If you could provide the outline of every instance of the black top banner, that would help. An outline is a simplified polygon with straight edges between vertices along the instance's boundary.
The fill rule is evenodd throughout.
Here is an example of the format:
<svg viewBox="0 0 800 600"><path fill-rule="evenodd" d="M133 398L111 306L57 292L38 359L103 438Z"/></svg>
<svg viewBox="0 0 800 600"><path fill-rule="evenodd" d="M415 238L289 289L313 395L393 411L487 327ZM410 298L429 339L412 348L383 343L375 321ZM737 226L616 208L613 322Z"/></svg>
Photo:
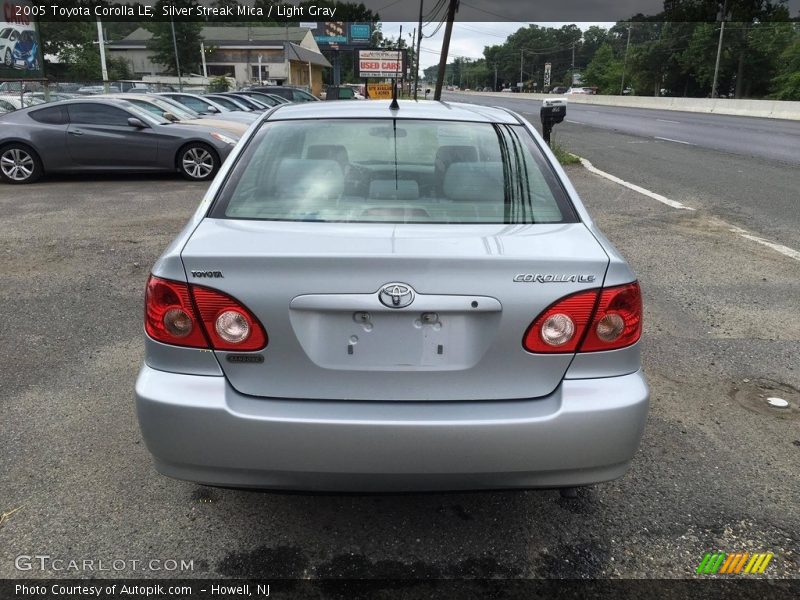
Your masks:
<svg viewBox="0 0 800 600"><path fill-rule="evenodd" d="M179 21L232 23L241 22L291 24L332 21L347 22L402 22L418 20L421 6L425 22L443 21L450 0L370 0L355 2L342 2L331 0L276 1L270 0L4 0L4 21L11 23L26 20L69 22L102 19L112 21ZM713 22L719 18L721 1L713 0L557 0L458 0L457 22L611 22L633 20ZM728 17L736 22L738 13L752 12L757 4L759 21L781 21L800 18L800 0L727 0Z"/></svg>

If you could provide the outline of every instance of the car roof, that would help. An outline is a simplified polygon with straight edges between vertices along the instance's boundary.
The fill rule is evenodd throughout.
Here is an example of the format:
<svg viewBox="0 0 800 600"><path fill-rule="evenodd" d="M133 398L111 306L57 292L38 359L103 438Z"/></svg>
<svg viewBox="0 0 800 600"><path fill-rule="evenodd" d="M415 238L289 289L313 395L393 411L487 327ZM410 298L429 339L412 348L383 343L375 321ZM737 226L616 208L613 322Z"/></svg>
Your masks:
<svg viewBox="0 0 800 600"><path fill-rule="evenodd" d="M311 119L330 118L391 118L460 121L515 124L519 121L513 114L501 108L470 104L439 101L422 101L404 100L398 101L400 109L390 110L390 100L370 100L361 102L341 101L314 103L288 104L277 107L270 113L269 120Z"/></svg>

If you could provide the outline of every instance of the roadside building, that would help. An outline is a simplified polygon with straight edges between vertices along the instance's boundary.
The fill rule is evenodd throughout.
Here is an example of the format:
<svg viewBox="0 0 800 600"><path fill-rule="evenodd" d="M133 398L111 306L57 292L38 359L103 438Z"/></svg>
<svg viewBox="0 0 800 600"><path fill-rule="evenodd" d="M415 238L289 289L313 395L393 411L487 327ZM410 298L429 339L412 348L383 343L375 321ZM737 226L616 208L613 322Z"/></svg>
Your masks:
<svg viewBox="0 0 800 600"><path fill-rule="evenodd" d="M317 96L321 91L323 70L332 66L322 54L309 28L295 27L255 27L209 26L202 29L203 44L206 51L206 69L208 77L224 76L233 77L239 85L271 81L279 84L307 87ZM115 56L122 57L130 66L132 72L138 77L164 74L165 66L154 62L146 45L153 35L147 29L139 28L123 39L107 43L107 48ZM202 52L198 46L198 56Z"/></svg>

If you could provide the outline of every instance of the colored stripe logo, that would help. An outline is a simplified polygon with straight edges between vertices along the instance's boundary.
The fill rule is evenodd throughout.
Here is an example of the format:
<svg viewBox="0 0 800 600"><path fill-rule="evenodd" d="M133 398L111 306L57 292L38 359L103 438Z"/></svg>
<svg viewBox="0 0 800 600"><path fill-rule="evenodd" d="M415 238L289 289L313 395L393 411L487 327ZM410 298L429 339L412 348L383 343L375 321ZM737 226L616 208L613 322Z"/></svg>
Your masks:
<svg viewBox="0 0 800 600"><path fill-rule="evenodd" d="M763 574L774 555L773 553L735 553L729 554L722 552L707 552L696 569L696 574Z"/></svg>

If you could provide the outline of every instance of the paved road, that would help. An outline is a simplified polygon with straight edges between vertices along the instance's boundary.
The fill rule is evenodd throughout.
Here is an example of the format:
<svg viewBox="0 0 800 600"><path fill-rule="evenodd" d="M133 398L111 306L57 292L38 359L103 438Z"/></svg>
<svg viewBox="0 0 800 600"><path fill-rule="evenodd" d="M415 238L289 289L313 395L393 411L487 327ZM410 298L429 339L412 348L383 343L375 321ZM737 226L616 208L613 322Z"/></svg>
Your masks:
<svg viewBox="0 0 800 600"><path fill-rule="evenodd" d="M0 185L0 315L0 390L0 513L20 507L0 528L0 577L87 576L87 572L16 571L15 556L41 554L65 560L127 560L122 571L95 575L227 577L690 577L706 550L775 552L768 576L800 577L800 366L800 263L759 245L744 249L741 240L702 211L676 211L574 166L569 175L606 234L629 259L641 282L645 300L644 366L652 389L652 406L642 446L629 473L620 480L583 490L576 501L562 500L556 492L495 492L382 496L271 494L206 488L156 475L139 433L133 405L133 384L142 356L142 294L149 267L193 211L206 186L168 178L67 179L11 188ZM192 572L134 570L133 560L194 560ZM768 394L788 398L793 408L781 412L764 405Z"/></svg>
<svg viewBox="0 0 800 600"><path fill-rule="evenodd" d="M576 125L583 125L651 139L666 139L678 144L698 146L744 156L750 156L790 164L800 165L800 121L673 111L578 104L569 104L566 122ZM538 101L453 92L443 94L443 98L498 106L504 106L523 113L537 113L540 105Z"/></svg>
<svg viewBox="0 0 800 600"><path fill-rule="evenodd" d="M779 120L612 107L569 105L566 121L554 128L554 142L585 158L604 171L694 208L703 209L761 237L800 250L800 157L800 122ZM524 100L476 94L450 93L443 95L446 99L504 106L520 112L539 127L538 106ZM690 142L695 146L659 139L655 136Z"/></svg>

